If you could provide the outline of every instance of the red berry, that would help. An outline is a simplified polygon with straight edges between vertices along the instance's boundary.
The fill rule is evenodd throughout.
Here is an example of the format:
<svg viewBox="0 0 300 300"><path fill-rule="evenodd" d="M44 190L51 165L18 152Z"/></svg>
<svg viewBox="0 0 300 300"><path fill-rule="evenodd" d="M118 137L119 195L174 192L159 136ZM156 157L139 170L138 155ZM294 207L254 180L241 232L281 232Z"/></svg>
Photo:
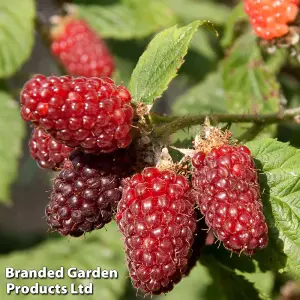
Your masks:
<svg viewBox="0 0 300 300"><path fill-rule="evenodd" d="M250 155L250 150L244 146L237 147L226 145L213 149L207 156L202 152L196 153L193 159L194 164L193 185L197 195L197 203L201 211L205 216L205 220L207 225L213 232L218 239L223 242L225 247L230 250L237 252L243 252L248 255L252 255L256 249L260 249L265 248L268 242L268 230L263 213L257 174L253 160ZM199 167L199 161L203 164Z"/></svg>
<svg viewBox="0 0 300 300"><path fill-rule="evenodd" d="M258 36L266 40L270 40L281 37L289 32L289 23L293 22L296 18L298 14L299 10L299 0L263 0L265 1L257 0L245 0L244 4L245 12L249 15L250 21L254 30Z"/></svg>
<svg viewBox="0 0 300 300"><path fill-rule="evenodd" d="M81 20L70 20L53 33L53 41L51 47L53 54L58 57L62 64L68 72L70 74L78 76L94 77L110 77L114 70L114 64L113 59L103 40L101 39L99 35L95 33L85 21Z"/></svg>
<svg viewBox="0 0 300 300"><path fill-rule="evenodd" d="M110 222L116 209L122 193L121 183L123 179L131 174L131 160L129 154L124 150L119 150L111 154L103 154L99 155L85 154L81 152L75 151L71 154L70 161L65 162L64 167L57 176L54 181L49 203L46 207L46 218L47 222L52 229L57 231L62 235L79 236L86 232L102 228L106 223Z"/></svg>
<svg viewBox="0 0 300 300"><path fill-rule="evenodd" d="M24 120L33 122L38 126L49 133L58 141L65 144L70 147L77 147L82 149L86 152L96 153L99 152L106 153L111 152L119 148L126 148L131 142L130 132L133 116L133 110L130 104L131 96L125 87L121 86L116 86L112 80L108 78L86 78L82 77L76 78L69 76L56 77L54 76L46 77L42 75L36 75L24 85L21 95L21 114Z"/></svg>
<svg viewBox="0 0 300 300"><path fill-rule="evenodd" d="M179 282L188 267L188 260L193 242L194 233L196 229L196 219L194 211L194 201L190 194L190 186L188 180L184 177L176 174L170 170L161 171L156 168L146 168L141 174L137 174L127 181L124 190L122 198L118 205L118 209L116 218L119 228L125 239L125 250L129 272L135 288L140 289L147 293L154 294L158 294L170 291L175 283Z"/></svg>
<svg viewBox="0 0 300 300"><path fill-rule="evenodd" d="M32 133L31 138L29 142L29 147L30 153L33 159L35 159L39 166L42 168L52 169L55 170L60 167L63 163L69 156L69 155L73 149L67 146L56 141L49 135L45 133L39 128L35 128Z"/></svg>

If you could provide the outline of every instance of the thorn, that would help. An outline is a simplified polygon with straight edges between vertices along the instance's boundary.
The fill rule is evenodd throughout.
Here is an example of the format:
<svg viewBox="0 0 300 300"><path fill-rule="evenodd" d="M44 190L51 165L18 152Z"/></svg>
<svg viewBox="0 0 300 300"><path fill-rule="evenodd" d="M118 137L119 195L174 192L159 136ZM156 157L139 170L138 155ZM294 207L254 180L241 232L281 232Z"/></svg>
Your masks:
<svg viewBox="0 0 300 300"><path fill-rule="evenodd" d="M199 229L203 231L209 232L210 229L204 228Z"/></svg>
<svg viewBox="0 0 300 300"><path fill-rule="evenodd" d="M202 216L202 217L196 220L196 222L198 222L202 220L203 220L204 216Z"/></svg>
<svg viewBox="0 0 300 300"><path fill-rule="evenodd" d="M239 257L240 257L242 253L245 249L243 247L239 253Z"/></svg>

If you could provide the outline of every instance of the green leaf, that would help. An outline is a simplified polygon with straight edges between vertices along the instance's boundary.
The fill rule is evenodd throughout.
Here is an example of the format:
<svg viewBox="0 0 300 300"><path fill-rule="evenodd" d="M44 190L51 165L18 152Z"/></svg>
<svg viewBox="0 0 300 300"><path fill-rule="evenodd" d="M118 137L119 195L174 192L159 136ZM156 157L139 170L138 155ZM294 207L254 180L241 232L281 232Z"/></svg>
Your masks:
<svg viewBox="0 0 300 300"><path fill-rule="evenodd" d="M131 61L118 56L114 56L115 61L116 65L116 71L114 74L114 79L116 82L120 82L124 85L127 86L130 80L130 78L132 71L134 68L134 63Z"/></svg>
<svg viewBox="0 0 300 300"><path fill-rule="evenodd" d="M228 6L218 3L218 4L209 1L205 1L197 2L193 0L167 0L167 3L172 10L176 15L179 21L184 25L200 19L204 20L208 19L215 24L220 24L224 22L230 14L230 10ZM217 58L218 48L218 44L213 44L211 40L211 36L207 32L203 31L197 31L194 36L192 40L190 45L191 49L203 57L203 56L211 62L211 64L215 66ZM206 71L202 64L200 71L196 66L197 72ZM195 67L195 59L199 60L199 56L192 61L194 69Z"/></svg>
<svg viewBox="0 0 300 300"><path fill-rule="evenodd" d="M210 286L214 284L213 279L210 274L207 268L201 264L197 264L188 276L183 278L181 282L175 286L173 290L169 294L160 296L158 300L181 300L186 298L188 291L188 296L189 300L209 300L205 295L206 291Z"/></svg>
<svg viewBox="0 0 300 300"><path fill-rule="evenodd" d="M188 23L201 19L207 19L211 20L214 24L222 24L227 20L230 15L230 8L224 4L211 2L212 1L204 1L184 0L167 0L167 2L171 8L175 13L183 22Z"/></svg>
<svg viewBox="0 0 300 300"><path fill-rule="evenodd" d="M188 90L174 101L172 108L173 115L192 115L218 113L231 113L227 105L228 100L223 87L223 79L219 70L208 75L205 80L196 85ZM235 138L238 138L252 126L252 124L232 124L230 128ZM188 142L195 135L194 131L189 130L188 133L181 131L173 135L173 141L188 139ZM265 126L265 128L259 132L258 137L270 137L275 130L274 126Z"/></svg>
<svg viewBox="0 0 300 300"><path fill-rule="evenodd" d="M276 49L276 52L271 54L267 56L266 63L266 65L268 69L271 73L275 74L279 73L281 69L286 63L288 59L289 55L289 53L287 49L282 48L280 49Z"/></svg>
<svg viewBox="0 0 300 300"><path fill-rule="evenodd" d="M186 92L175 100L172 109L174 115L193 115L209 113L223 113L227 112L226 106L224 89L222 87L222 78L220 72L215 72L208 75L205 80L191 88Z"/></svg>
<svg viewBox="0 0 300 300"><path fill-rule="evenodd" d="M201 132L202 126L200 125L195 125L197 126L192 126L184 130L178 131L175 133L171 135L171 142L172 146L174 146L180 149L181 148L188 149L186 148L192 149L194 148L193 141L194 143L195 136L199 134Z"/></svg>
<svg viewBox="0 0 300 300"><path fill-rule="evenodd" d="M194 37L191 41L191 50L204 57L210 61L211 65L215 66L217 59L217 52L216 50L217 46L212 44L208 32L202 31L197 31L194 36ZM193 63L195 63L195 60L193 60ZM199 60L199 55L198 58Z"/></svg>
<svg viewBox="0 0 300 300"><path fill-rule="evenodd" d="M227 106L230 111L234 111L236 113L263 113L276 112L279 110L280 96L280 90L275 75L269 72L263 61L260 51L253 34L246 34L237 41L224 61L222 65L223 69L223 80L227 101Z"/></svg>
<svg viewBox="0 0 300 300"><path fill-rule="evenodd" d="M101 36L105 38L126 39L135 39L145 37L162 29L170 26L175 23L174 17L170 9L162 2L158 0L126 0L115 2L109 5L101 4L101 1L95 1L77 0L76 2L80 16L88 21L93 28L98 31Z"/></svg>
<svg viewBox="0 0 300 300"><path fill-rule="evenodd" d="M0 155L1 159L0 168L0 202L9 203L10 199L10 186L14 181L16 177L18 168L18 159L20 156L22 149L22 141L25 131L25 123L21 120L19 112L19 107L16 101L9 94L2 90L0 90L0 135L1 139L0 148Z"/></svg>
<svg viewBox="0 0 300 300"><path fill-rule="evenodd" d="M64 266L65 274L64 279L7 279L6 282L10 282L18 285L23 285L30 286L37 282L41 285L54 285L58 284L62 286L66 285L69 289L71 282L77 285L81 283L86 284L93 281L94 290L92 295L88 296L89 299L108 299L115 300L120 299L124 291L124 287L126 283L127 272L124 263L124 256L120 236L114 223L107 225L107 230L96 231L81 238L61 238L48 241L37 247L32 249L20 252L16 252L0 258L1 273L1 278L4 278L5 267L11 267L15 269L36 270L40 270L44 265L49 270L56 270ZM103 270L116 270L118 273L118 279L72 279L67 276L67 271L69 267L86 270L95 269L99 266ZM79 299L79 296L69 294L65 295L42 295L42 299L59 299L63 298L67 300ZM12 296L6 295L4 285L1 292L5 294L0 299L11 299ZM27 299L28 295L21 294L16 297L19 299ZM30 299L33 298L40 299L41 295L29 295Z"/></svg>
<svg viewBox="0 0 300 300"><path fill-rule="evenodd" d="M211 255L206 255L200 259L202 264L204 264L208 269L214 281L213 283L206 292L206 299L227 299L229 300L234 299L238 299L251 300L260 299L259 292L255 289L254 285L241 275L238 274L233 270L224 265L219 262Z"/></svg>
<svg viewBox="0 0 300 300"><path fill-rule="evenodd" d="M258 263L250 257L245 255L241 255L233 254L223 247L221 247L216 244L205 247L203 252L206 254L213 255L217 262L226 269L230 268L229 269L237 274L242 276L252 283L254 284L254 286L259 293L260 298L266 300L271 300L272 289L274 282L274 275L272 271L263 272L259 267Z"/></svg>
<svg viewBox="0 0 300 300"><path fill-rule="evenodd" d="M264 203L264 212L268 224L269 232L269 244L267 248L259 253L255 256L261 267L269 268L275 270L284 271L288 271L297 278L300 278L300 241L299 237L300 223L300 150L272 139L265 139L254 141L247 144L257 161L257 168L261 170L260 177L263 205Z"/></svg>
<svg viewBox="0 0 300 300"><path fill-rule="evenodd" d="M167 88L169 83L177 74L178 70L184 61L183 59L187 52L191 40L194 34L197 30L199 26L204 26L214 33L216 33L212 24L208 21L196 21L186 26L179 28L175 26L165 30L158 34L150 43L147 49L140 58L136 67L133 72L130 83L130 89L134 99L137 103L141 101L146 104L152 103L154 99L159 98Z"/></svg>
<svg viewBox="0 0 300 300"><path fill-rule="evenodd" d="M235 37L237 24L243 21L247 21L248 19L246 14L244 10L244 3L241 1L232 11L231 15L227 18L227 21L225 25L225 30L222 37L221 42L222 47L224 48L228 48L232 43Z"/></svg>
<svg viewBox="0 0 300 300"><path fill-rule="evenodd" d="M9 1L0 1L0 74L0 78L8 77L15 73L30 55L33 46L34 32L35 5L33 0L11 0Z"/></svg>
<svg viewBox="0 0 300 300"><path fill-rule="evenodd" d="M257 289L258 290L260 299L265 300L271 300L272 298L272 292L274 281L274 275L271 271L267 272L261 272L258 268L255 273L248 273L236 271L237 274L241 275L254 285L255 289Z"/></svg>
<svg viewBox="0 0 300 300"><path fill-rule="evenodd" d="M230 300L234 299L253 300L261 299L257 290L254 288L253 283L250 282L241 275L238 274L233 270L221 264L211 255L202 255L200 259L201 264L197 264L188 276L183 279L174 289L171 293L166 296L161 296L160 299L173 300L178 300L185 299L188 292L188 298L192 300Z"/></svg>
<svg viewBox="0 0 300 300"><path fill-rule="evenodd" d="M298 80L293 76L290 74L282 74L279 78L281 86L281 88L287 101L286 107L290 108L294 108L299 107L300 103L300 88Z"/></svg>
<svg viewBox="0 0 300 300"><path fill-rule="evenodd" d="M274 74L269 72L262 60L259 49L251 37L247 35L242 37L236 44L231 51L228 57L223 62L221 71L219 70L211 74L203 81L196 85L178 98L175 102L173 109L173 113L185 115L188 114L211 113L222 113L230 111L237 113L266 113L278 111L279 103L280 99L279 94L279 85Z"/></svg>
<svg viewBox="0 0 300 300"><path fill-rule="evenodd" d="M124 84L126 86L128 86L132 72L139 58L143 52L147 44L147 40L115 40L111 39L106 41L109 48L114 57L115 62L116 66L116 71L114 74L114 79L116 82Z"/></svg>
<svg viewBox="0 0 300 300"><path fill-rule="evenodd" d="M287 101L286 107L295 108L300 106L300 89L299 82L294 76L286 74L282 74L279 79L280 79L281 88ZM300 133L300 126L295 122L293 123L283 123L278 126L277 136L280 141L285 142L289 142L293 146L300 149L300 141L299 137Z"/></svg>

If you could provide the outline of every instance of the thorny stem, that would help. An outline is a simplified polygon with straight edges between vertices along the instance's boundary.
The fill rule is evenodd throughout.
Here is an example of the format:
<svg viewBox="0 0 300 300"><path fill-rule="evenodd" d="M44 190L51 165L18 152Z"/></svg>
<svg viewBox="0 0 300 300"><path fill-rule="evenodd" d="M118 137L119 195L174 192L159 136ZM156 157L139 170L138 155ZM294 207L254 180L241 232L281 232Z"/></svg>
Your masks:
<svg viewBox="0 0 300 300"><path fill-rule="evenodd" d="M272 124L276 123L291 122L296 122L297 117L300 116L300 107L296 107L298 108L289 109L275 113L258 115L260 114L213 114L207 115L202 114L197 116L166 116L152 115L151 118L153 123L158 125L155 129L156 135L162 137L166 137L178 131L190 126L199 125L203 123L208 116L212 122L219 123L252 123L263 126Z"/></svg>

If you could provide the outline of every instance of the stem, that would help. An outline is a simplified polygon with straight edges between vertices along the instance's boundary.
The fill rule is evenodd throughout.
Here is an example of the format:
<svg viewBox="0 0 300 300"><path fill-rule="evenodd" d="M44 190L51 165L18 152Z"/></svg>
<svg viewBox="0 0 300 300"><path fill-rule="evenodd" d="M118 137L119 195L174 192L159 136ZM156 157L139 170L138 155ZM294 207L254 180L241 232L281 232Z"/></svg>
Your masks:
<svg viewBox="0 0 300 300"><path fill-rule="evenodd" d="M155 130L157 135L162 137L166 137L180 130L191 126L198 125L203 123L207 117L214 122L219 123L253 123L261 125L267 125L276 123L289 122L287 121L293 122L298 115L300 115L300 107L290 109L277 113L259 115L257 114L216 114L192 116L185 116L181 117L175 116L162 116L154 115L151 117L152 121L156 124L166 124L158 126Z"/></svg>

